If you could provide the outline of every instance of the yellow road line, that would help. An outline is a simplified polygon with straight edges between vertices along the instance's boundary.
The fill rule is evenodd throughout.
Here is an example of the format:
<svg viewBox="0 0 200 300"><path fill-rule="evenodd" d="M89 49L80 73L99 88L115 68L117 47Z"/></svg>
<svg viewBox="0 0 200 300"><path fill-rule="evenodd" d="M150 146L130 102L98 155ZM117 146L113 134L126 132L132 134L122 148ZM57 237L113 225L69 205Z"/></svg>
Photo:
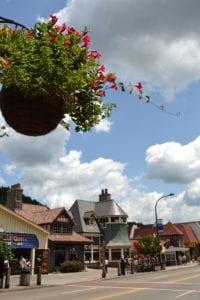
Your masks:
<svg viewBox="0 0 200 300"><path fill-rule="evenodd" d="M179 282L180 280L180 282L185 280L194 278L199 277L200 277L200 274L195 274L197 275L188 276L180 279L174 280L171 282L169 283Z"/></svg>
<svg viewBox="0 0 200 300"><path fill-rule="evenodd" d="M126 295L136 292L146 289L144 288L136 288L134 289L129 289L128 291L113 293L106 296L101 296L97 298L93 298L90 300L102 300L111 299L115 297L120 297L118 296Z"/></svg>

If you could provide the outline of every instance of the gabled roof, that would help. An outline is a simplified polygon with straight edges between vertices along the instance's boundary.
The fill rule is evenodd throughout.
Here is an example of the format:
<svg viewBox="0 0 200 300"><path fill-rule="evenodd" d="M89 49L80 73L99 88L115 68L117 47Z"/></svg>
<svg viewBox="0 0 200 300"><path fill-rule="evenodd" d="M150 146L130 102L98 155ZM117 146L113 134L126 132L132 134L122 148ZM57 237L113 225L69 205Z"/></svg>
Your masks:
<svg viewBox="0 0 200 300"><path fill-rule="evenodd" d="M136 240L141 238L142 237L151 235L156 234L156 232L155 227L151 226L152 227L148 227L142 228L144 227L139 228L135 228L132 239L136 239Z"/></svg>
<svg viewBox="0 0 200 300"><path fill-rule="evenodd" d="M66 213L68 216L72 223L74 223L70 215L69 215L64 207L52 209L38 208L39 207L36 208L37 205L26 204L25 207L23 204L22 209L23 210L16 210L17 213L21 216L39 225L45 224L49 224L54 222L61 213Z"/></svg>
<svg viewBox="0 0 200 300"><path fill-rule="evenodd" d="M78 232L92 233L96 233L100 234L100 231L98 226L95 221L93 225L88 225L86 224L84 219L86 211L87 213L88 211L90 216L92 211L93 213L95 210L95 202L82 200L76 200L73 204L69 211L73 216L74 219L76 223L74 227L74 230Z"/></svg>
<svg viewBox="0 0 200 300"><path fill-rule="evenodd" d="M200 222L198 221L194 221L192 222L188 222L182 223L186 225L187 225L192 228L193 231L198 241L198 244L200 244Z"/></svg>
<svg viewBox="0 0 200 300"><path fill-rule="evenodd" d="M19 219L26 223L27 223L43 232L47 234L49 234L49 232L45 229L38 225L34 222L33 221L26 218L25 218L17 213L4 206L0 204L0 210L4 210L5 211L14 217Z"/></svg>
<svg viewBox="0 0 200 300"><path fill-rule="evenodd" d="M165 236L178 235L183 235L183 233L178 227L177 228L175 224L173 224L169 221L164 227L164 229L163 233L160 233L161 236Z"/></svg>
<svg viewBox="0 0 200 300"><path fill-rule="evenodd" d="M92 241L85 237L75 232L73 232L70 234L60 235L59 233L58 235L54 234L49 236L49 240L53 242L61 242L77 244L91 244L92 242Z"/></svg>
<svg viewBox="0 0 200 300"><path fill-rule="evenodd" d="M175 224L177 228L178 227L184 234L183 239L184 244L186 244L193 243L198 244L198 241L196 236L192 229L189 225L178 223L180 224Z"/></svg>
<svg viewBox="0 0 200 300"><path fill-rule="evenodd" d="M128 217L128 216L125 212L118 204L115 200L111 199L106 201L95 202L95 215L96 213L97 217L110 216L117 216Z"/></svg>

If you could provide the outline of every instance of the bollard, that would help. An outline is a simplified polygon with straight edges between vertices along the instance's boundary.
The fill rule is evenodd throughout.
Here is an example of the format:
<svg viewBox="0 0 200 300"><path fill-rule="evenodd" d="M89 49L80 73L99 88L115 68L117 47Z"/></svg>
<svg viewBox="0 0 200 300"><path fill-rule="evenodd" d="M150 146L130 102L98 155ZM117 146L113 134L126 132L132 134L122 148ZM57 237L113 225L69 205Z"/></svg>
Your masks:
<svg viewBox="0 0 200 300"><path fill-rule="evenodd" d="M10 282L11 268L10 269L9 267L5 269L5 287L6 289L10 288Z"/></svg>
<svg viewBox="0 0 200 300"><path fill-rule="evenodd" d="M135 273L134 272L134 267L132 262L131 261L130 268L131 274Z"/></svg>
<svg viewBox="0 0 200 300"><path fill-rule="evenodd" d="M102 266L102 278L106 278L106 271L105 266Z"/></svg>
<svg viewBox="0 0 200 300"><path fill-rule="evenodd" d="M118 265L118 276L121 276L121 266L119 262Z"/></svg>
<svg viewBox="0 0 200 300"><path fill-rule="evenodd" d="M37 285L41 285L41 268L39 265L37 268Z"/></svg>

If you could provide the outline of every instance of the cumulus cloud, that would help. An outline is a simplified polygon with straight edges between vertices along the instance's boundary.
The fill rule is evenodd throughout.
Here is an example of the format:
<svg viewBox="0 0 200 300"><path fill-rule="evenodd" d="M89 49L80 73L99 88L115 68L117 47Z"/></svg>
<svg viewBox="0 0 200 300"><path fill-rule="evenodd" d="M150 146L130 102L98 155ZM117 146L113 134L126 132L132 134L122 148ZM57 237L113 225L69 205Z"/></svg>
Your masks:
<svg viewBox="0 0 200 300"><path fill-rule="evenodd" d="M169 94L173 93L183 88L193 81L199 80L200 76L200 51L199 18L200 2L197 0L177 0L173 1L147 0L142 1L138 0L109 0L105 1L99 0L92 1L88 0L72 0L67 2L66 7L57 13L61 21L66 21L82 30L86 24L90 28L93 42L93 47L102 51L105 63L109 66L110 70L118 73L121 78L134 81L143 80L148 82L153 86L159 88Z"/></svg>
<svg viewBox="0 0 200 300"><path fill-rule="evenodd" d="M98 132L109 132L113 123L114 122L109 121L111 120L106 119L102 119L99 124L98 123L95 127L95 130Z"/></svg>
<svg viewBox="0 0 200 300"><path fill-rule="evenodd" d="M200 206L200 178L198 178L192 182L188 185L184 194L184 198L185 203L191 206Z"/></svg>
<svg viewBox="0 0 200 300"><path fill-rule="evenodd" d="M160 179L166 182L189 183L199 177L200 171L200 136L193 141L185 145L181 145L180 143L173 142L169 142L161 144L157 144L152 146L147 149L146 154L146 161L148 165L148 171L147 175L149 179L150 178Z"/></svg>
<svg viewBox="0 0 200 300"><path fill-rule="evenodd" d="M114 198L128 214L130 220L153 223L155 219L154 210L155 202L162 195L156 191L146 192L141 188L139 189L134 187L134 181L125 174L126 168L126 164L106 158L100 157L88 162L82 162L82 152L76 150L66 151L69 134L62 128L58 128L57 132L53 132L46 136L36 139L17 134L11 129L11 138L1 140L0 150L7 158L8 162L4 164L4 174L11 176L16 181L20 182L24 190L25 194L40 200L50 207L55 207L64 206L68 209L76 199L81 199L97 201L101 189L108 188ZM159 217L164 219L164 221L172 220L189 220L198 218L198 210L191 205L191 193L195 195L192 201L198 204L197 197L198 191L194 192L194 185L190 185L187 190L180 193L173 199L162 199L158 209ZM0 178L0 183L5 184L4 178Z"/></svg>

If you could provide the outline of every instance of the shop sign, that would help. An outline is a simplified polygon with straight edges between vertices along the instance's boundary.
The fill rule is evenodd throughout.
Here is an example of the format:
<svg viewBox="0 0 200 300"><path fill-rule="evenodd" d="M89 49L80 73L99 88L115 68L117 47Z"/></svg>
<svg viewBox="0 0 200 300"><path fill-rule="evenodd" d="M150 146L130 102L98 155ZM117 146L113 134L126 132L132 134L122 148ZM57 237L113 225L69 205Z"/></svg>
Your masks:
<svg viewBox="0 0 200 300"><path fill-rule="evenodd" d="M39 248L39 244L37 236L35 234L17 233L12 233L2 232L4 233L0 233L0 241L4 241L5 242L9 245L14 247L15 248L21 248L26 249Z"/></svg>

